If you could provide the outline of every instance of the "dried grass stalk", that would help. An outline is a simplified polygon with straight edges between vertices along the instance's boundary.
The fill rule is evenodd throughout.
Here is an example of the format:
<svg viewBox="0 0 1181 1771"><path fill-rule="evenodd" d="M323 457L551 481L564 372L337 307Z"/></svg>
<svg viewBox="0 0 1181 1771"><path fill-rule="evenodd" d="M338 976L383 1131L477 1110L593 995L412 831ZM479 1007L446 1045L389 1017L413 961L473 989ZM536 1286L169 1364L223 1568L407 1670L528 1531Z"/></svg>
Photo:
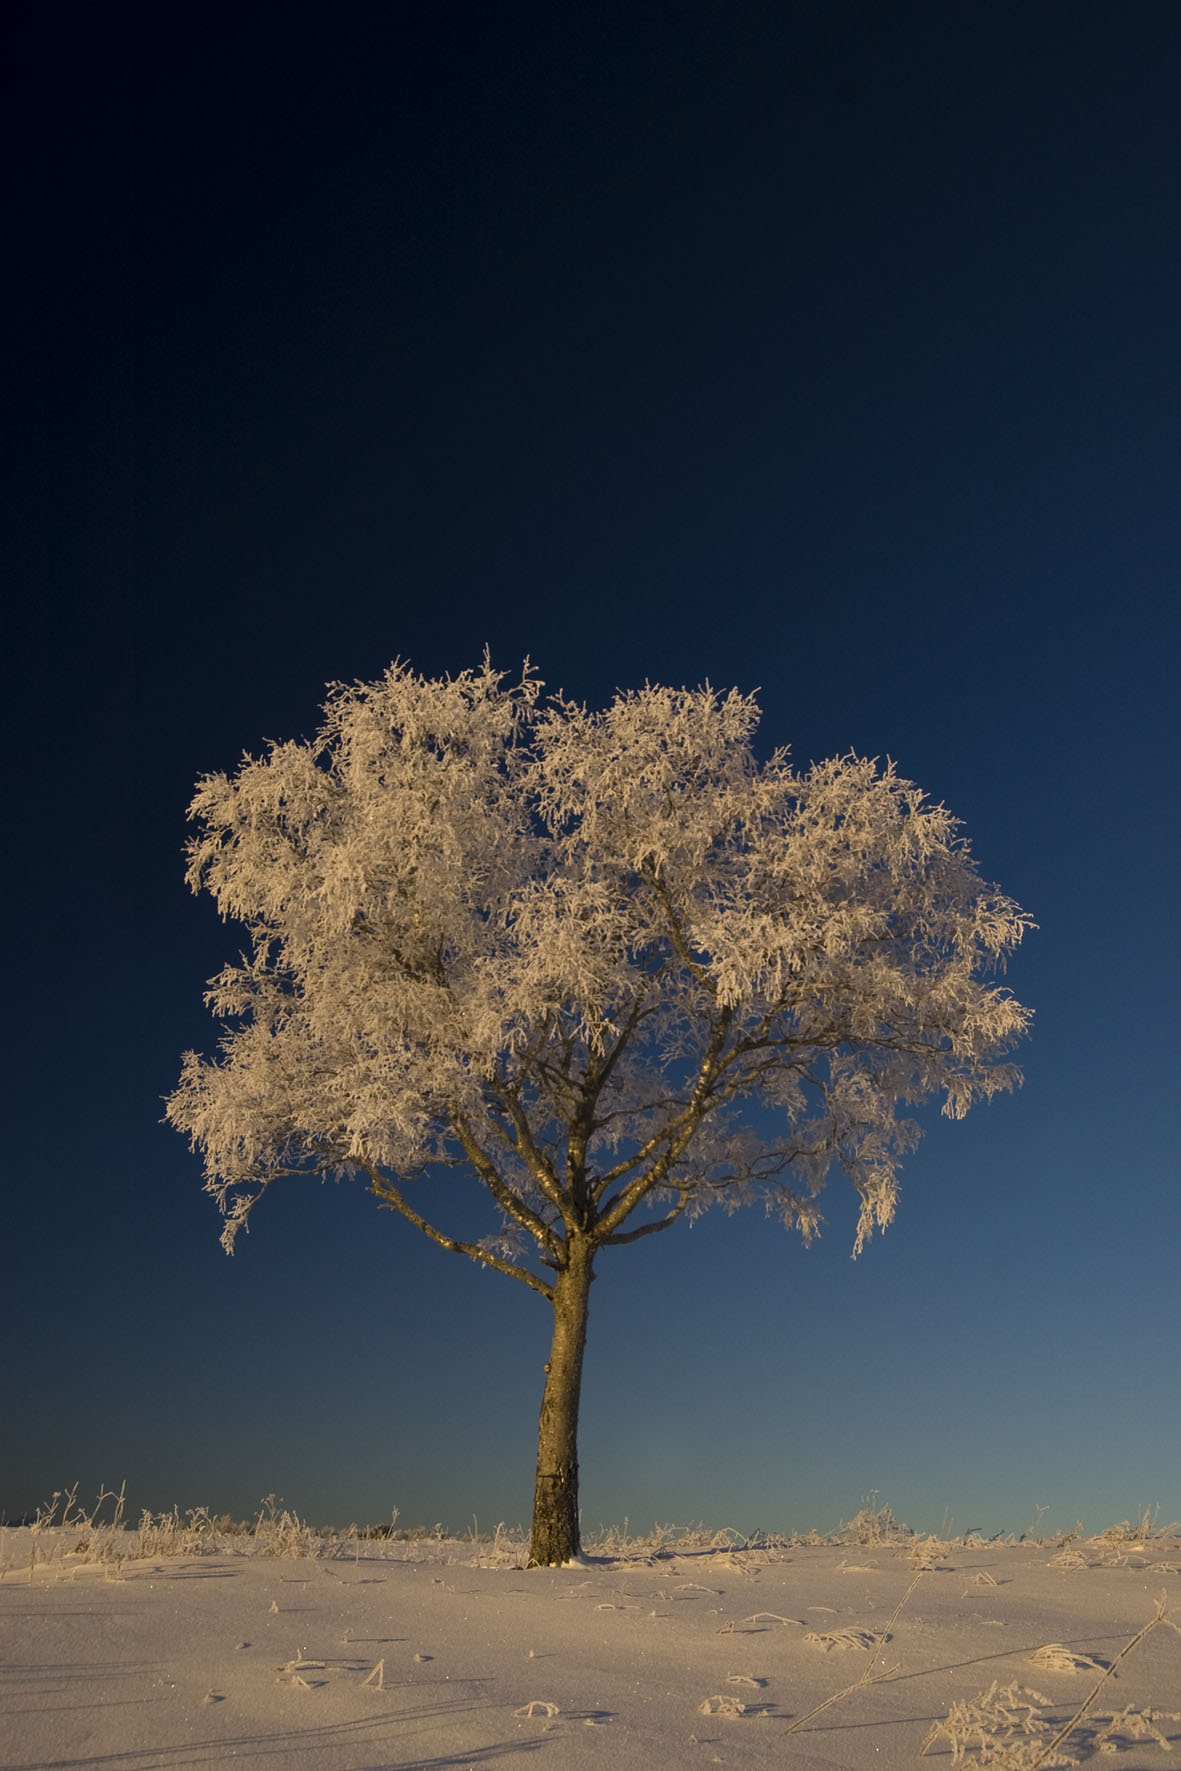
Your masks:
<svg viewBox="0 0 1181 1771"><path fill-rule="evenodd" d="M1031 1664L1040 1669L1067 1672L1081 1672L1085 1671L1106 1672L1106 1663L1087 1655L1078 1653L1061 1644L1053 1643L1039 1648L1030 1657Z"/></svg>
<svg viewBox="0 0 1181 1771"><path fill-rule="evenodd" d="M807 1632L804 1637L804 1641L824 1651L858 1649L867 1651L877 1643L879 1638L871 1632L850 1628L844 1628L830 1632Z"/></svg>
<svg viewBox="0 0 1181 1771"><path fill-rule="evenodd" d="M925 1571L920 1569L914 1576L898 1603L885 1628L877 1639L877 1644L871 1659L858 1679L850 1685L833 1694L791 1722L785 1732L791 1733L797 1731L816 1716L865 1685L880 1682L892 1676L898 1667L887 1668L875 1674L874 1668L883 1646L889 1640L898 1617Z"/></svg>

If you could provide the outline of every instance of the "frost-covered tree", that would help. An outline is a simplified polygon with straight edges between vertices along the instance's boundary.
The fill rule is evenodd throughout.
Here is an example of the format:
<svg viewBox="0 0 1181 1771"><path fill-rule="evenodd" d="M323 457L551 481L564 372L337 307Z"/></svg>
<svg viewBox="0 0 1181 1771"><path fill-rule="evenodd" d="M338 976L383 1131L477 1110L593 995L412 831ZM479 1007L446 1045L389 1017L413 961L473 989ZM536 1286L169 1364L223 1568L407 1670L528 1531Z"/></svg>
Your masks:
<svg viewBox="0 0 1181 1771"><path fill-rule="evenodd" d="M1030 921L1010 899L982 883L953 817L889 768L850 754L795 772L783 750L760 762L751 745L759 713L752 695L656 687L620 694L603 712L543 696L528 666L518 682L484 667L437 681L396 662L378 683L332 687L320 733L199 781L187 879L250 931L252 953L211 980L209 1006L229 1023L215 1060L188 1053L167 1117L204 1155L208 1188L224 1211L227 1250L266 1189L287 1175L353 1176L431 1241L528 1286L553 1308L553 1336L541 1405L532 1546L535 1563L563 1563L580 1549L576 1432L590 1290L596 1258L708 1210L757 1202L809 1240L819 1227L818 1192L834 1163L861 1197L855 1252L894 1216L899 1163L919 1134L906 1109L936 1095L951 1118L1019 1079L1005 1058L1029 1016L994 976ZM437 1222L432 1190L440 1168L464 1167L482 1182L504 1221L501 1236L466 1239Z"/></svg>

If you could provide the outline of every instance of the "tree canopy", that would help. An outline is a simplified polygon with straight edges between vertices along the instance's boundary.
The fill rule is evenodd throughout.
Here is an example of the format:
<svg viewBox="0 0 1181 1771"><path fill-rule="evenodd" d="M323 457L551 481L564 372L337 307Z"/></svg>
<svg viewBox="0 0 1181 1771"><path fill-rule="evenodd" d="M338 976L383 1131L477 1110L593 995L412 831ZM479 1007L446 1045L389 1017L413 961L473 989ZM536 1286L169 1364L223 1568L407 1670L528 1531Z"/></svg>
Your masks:
<svg viewBox="0 0 1181 1771"><path fill-rule="evenodd" d="M982 881L955 818L888 766L850 754L794 770L785 749L758 759L753 695L645 686L594 712L562 696L547 698L529 666L515 679L484 666L434 680L396 662L377 683L333 686L315 739L282 743L198 784L187 879L250 932L250 951L211 980L208 1003L229 1024L213 1060L189 1052L167 1116L203 1152L208 1187L224 1210L227 1249L273 1183L295 1173L364 1177L377 1198L438 1243L520 1280L555 1303L576 1251L588 1270L597 1250L661 1231L680 1217L757 1201L809 1239L820 1225L819 1191L834 1166L847 1176L861 1201L854 1253L894 1216L900 1162L919 1137L910 1109L934 1097L951 1118L1019 1080L1008 1055L1029 1017L996 975L1030 921L1013 901ZM502 1233L468 1242L438 1224L413 1183L441 1164L473 1170L500 1210Z"/></svg>

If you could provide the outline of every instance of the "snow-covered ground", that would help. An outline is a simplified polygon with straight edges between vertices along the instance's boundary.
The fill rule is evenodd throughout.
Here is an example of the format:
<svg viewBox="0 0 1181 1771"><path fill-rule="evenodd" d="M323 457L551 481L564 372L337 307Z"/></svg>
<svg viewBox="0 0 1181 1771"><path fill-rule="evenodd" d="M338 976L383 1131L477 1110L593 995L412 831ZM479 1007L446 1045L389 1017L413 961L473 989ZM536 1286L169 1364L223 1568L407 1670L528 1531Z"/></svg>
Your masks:
<svg viewBox="0 0 1181 1771"><path fill-rule="evenodd" d="M996 1683L1039 1692L1024 1740L1038 1751L1079 1707L1108 1665L1166 1601L1181 1620L1181 1542L1160 1536L1142 1542L939 1545L892 1623L922 1558L906 1540L866 1546L806 1542L759 1548L681 1548L629 1553L560 1569L526 1570L512 1551L469 1542L366 1540L321 1545L304 1558L234 1552L95 1562L73 1549L76 1533L33 1534L9 1528L0 1542L0 1764L9 1771L128 1770L231 1764L255 1771L442 1771L442 1767L527 1767L543 1771L685 1771L692 1767L915 1768L931 1726ZM1181 1633L1161 1625L1129 1651L1063 1749L1098 1765L1099 1734L1112 1713L1154 1711L1147 1724L1130 1715L1107 1739L1118 1771L1181 1771L1181 1713L1181 1668ZM933 1740L926 1764L948 1767L956 1739L972 1754L979 1739L949 1731ZM794 1728L813 1708L866 1675L865 1681ZM1001 1712L985 1727L997 1741Z"/></svg>

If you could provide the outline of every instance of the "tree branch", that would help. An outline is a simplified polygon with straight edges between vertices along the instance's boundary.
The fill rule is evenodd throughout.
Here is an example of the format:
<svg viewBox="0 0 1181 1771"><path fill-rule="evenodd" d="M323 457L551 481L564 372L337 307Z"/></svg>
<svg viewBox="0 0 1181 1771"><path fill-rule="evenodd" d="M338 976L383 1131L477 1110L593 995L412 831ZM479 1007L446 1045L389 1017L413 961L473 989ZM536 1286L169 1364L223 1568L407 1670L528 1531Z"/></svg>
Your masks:
<svg viewBox="0 0 1181 1771"><path fill-rule="evenodd" d="M618 1226L622 1224L645 1196L666 1182L670 1170L686 1149L708 1109L705 1104L693 1104L673 1125L665 1128L662 1138L667 1139L667 1148L645 1173L638 1175L604 1207L596 1228L604 1232L603 1241L610 1240Z"/></svg>
<svg viewBox="0 0 1181 1771"><path fill-rule="evenodd" d="M396 1210L432 1241L448 1251L462 1253L477 1262L516 1279L536 1291L552 1303L554 1296L553 1288L528 1269L514 1265L473 1244L448 1237L434 1227L412 1208L395 1186L363 1156L354 1158L370 1177L372 1191L382 1205Z"/></svg>
<svg viewBox="0 0 1181 1771"><path fill-rule="evenodd" d="M675 1207L662 1219L645 1225L631 1231L607 1235L603 1240L604 1246L617 1246L633 1242L641 1238L664 1230L677 1220L687 1207L690 1195L684 1191Z"/></svg>
<svg viewBox="0 0 1181 1771"><path fill-rule="evenodd" d="M665 911L673 946L683 965L708 994L716 1000L717 986L709 977L707 972L693 957L678 920L667 888L654 867L645 871Z"/></svg>
<svg viewBox="0 0 1181 1771"><path fill-rule="evenodd" d="M642 1016L642 995L636 999L612 1048L597 1063L592 1053L588 1058L586 1070L577 1093L578 1105L570 1120L567 1148L567 1186L585 1228L593 1208L593 1200L602 1194L587 1187L586 1166L587 1151L596 1125L596 1107L602 1091Z"/></svg>
<svg viewBox="0 0 1181 1771"><path fill-rule="evenodd" d="M721 1011L700 1067L690 1100L684 1110L645 1146L645 1151L655 1149L664 1141L666 1149L646 1173L635 1176L606 1208L598 1223L605 1236L612 1235L643 1197L665 1181L673 1164L678 1160L713 1103L709 1099L712 1086L724 1065L719 1062L733 1018L733 1010L728 1008Z"/></svg>
<svg viewBox="0 0 1181 1771"><path fill-rule="evenodd" d="M523 1108L513 1090L506 1085L494 1089L498 1101L502 1104L512 1123L516 1136L516 1148L525 1161L545 1196L567 1222L569 1200L551 1165L537 1145Z"/></svg>
<svg viewBox="0 0 1181 1771"><path fill-rule="evenodd" d="M683 1105L680 1113L654 1133L640 1149L631 1156L621 1160L597 1179L592 1193L597 1204L610 1186L648 1161L666 1140L672 1130L680 1124L692 1108L692 1099ZM671 1105L671 1102L657 1102L651 1106Z"/></svg>
<svg viewBox="0 0 1181 1771"><path fill-rule="evenodd" d="M500 1208L531 1235L556 1262L561 1262L563 1255L559 1240L541 1217L504 1181L457 1110L452 1116L452 1125L469 1161Z"/></svg>

